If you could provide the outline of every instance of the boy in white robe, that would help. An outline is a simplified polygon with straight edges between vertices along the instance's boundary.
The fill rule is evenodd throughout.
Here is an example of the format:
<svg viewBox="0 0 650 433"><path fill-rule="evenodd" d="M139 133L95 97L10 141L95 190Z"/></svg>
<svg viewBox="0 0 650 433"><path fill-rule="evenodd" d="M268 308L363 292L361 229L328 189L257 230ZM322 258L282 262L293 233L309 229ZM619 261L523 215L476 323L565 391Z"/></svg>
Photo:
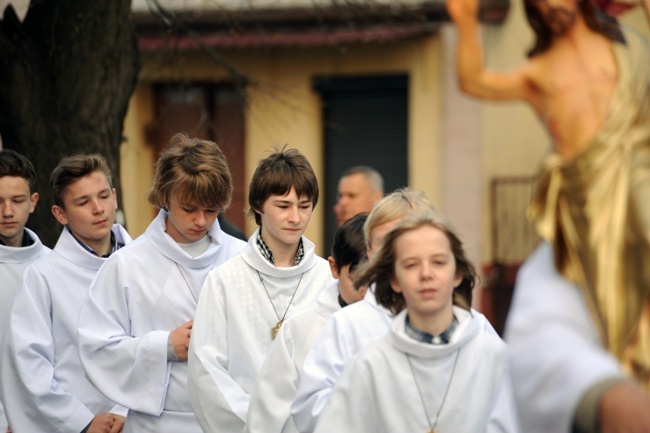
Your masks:
<svg viewBox="0 0 650 433"><path fill-rule="evenodd" d="M204 279L210 270L240 253L246 243L223 232L216 220L220 210L227 208L232 196L232 180L224 155L215 143L180 134L172 138L172 143L161 155L157 163L153 186L149 194L149 202L162 208L144 233L105 264L91 285L79 317L78 330L81 361L88 377L105 395L129 409L124 432L200 433L201 429L192 411L187 390L187 353L197 302Z"/></svg>
<svg viewBox="0 0 650 433"><path fill-rule="evenodd" d="M318 185L315 174L306 158L295 149L283 149L275 152L260 162L252 178L249 190L249 215L253 215L259 228L250 238L243 253L210 273L205 282L199 302L189 353L189 387L192 406L205 432L241 432L244 427L250 400L259 370L283 321L314 299L324 286L333 281L327 261L315 255L313 243L303 236L318 200Z"/></svg>
<svg viewBox="0 0 650 433"><path fill-rule="evenodd" d="M319 336L314 341L312 347L306 357L291 410L293 421L299 432L311 432L327 402L330 393L348 361L362 348L374 340L383 336L388 332L393 315L391 311L377 304L372 285L365 295L363 300L333 314L328 320ZM371 260L373 255L381 249L385 235L408 213L429 213L434 207L424 193L404 188L393 192L378 202L369 214L364 226L364 235L367 245L368 256Z"/></svg>
<svg viewBox="0 0 650 433"><path fill-rule="evenodd" d="M472 289L476 278L474 267L466 257L460 240L447 223L432 211L427 215L413 215L405 218L387 235L382 249L368 265L360 269L357 284L375 283L375 293L378 303L396 313L401 310L393 322L389 333L360 351L345 368L315 429L316 433L460 432L467 433L514 433L519 431L508 361L506 344L489 329L484 316L470 310Z"/></svg>
<svg viewBox="0 0 650 433"><path fill-rule="evenodd" d="M117 406L92 386L83 373L77 349L77 319L84 297L93 278L109 256L131 240L124 228L114 223L117 206L116 193L111 182L111 175L104 158L99 155L75 155L64 159L53 171L50 182L54 196L53 215L64 228L53 251L38 260L25 270L22 285L16 294L4 335L0 368L0 389L10 427L15 432L121 432L126 409Z"/></svg>
<svg viewBox="0 0 650 433"><path fill-rule="evenodd" d="M359 214L346 221L336 232L331 255L328 260L335 281L321 290L316 300L294 315L283 324L259 372L257 383L251 397L245 431L251 433L294 433L298 431L290 414L290 410L302 368L303 361L313 341L318 335L328 318L342 307L352 304L362 299L366 290L356 290L352 277L357 265L367 257L363 228L367 215Z"/></svg>
<svg viewBox="0 0 650 433"><path fill-rule="evenodd" d="M32 163L24 156L10 149L0 150L0 273L3 282L0 291L0 336L4 330L5 326L15 294L20 286L24 270L37 259L50 250L43 245L36 234L25 227L29 216L34 210L39 198L39 194L32 191L36 174ZM2 404L0 404L0 432L6 432L8 427Z"/></svg>

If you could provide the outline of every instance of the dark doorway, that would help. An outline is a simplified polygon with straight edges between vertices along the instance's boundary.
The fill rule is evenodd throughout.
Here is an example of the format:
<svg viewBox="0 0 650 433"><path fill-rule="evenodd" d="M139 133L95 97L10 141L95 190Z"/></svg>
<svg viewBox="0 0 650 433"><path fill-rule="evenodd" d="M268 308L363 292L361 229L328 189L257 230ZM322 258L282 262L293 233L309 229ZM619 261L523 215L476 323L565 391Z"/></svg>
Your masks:
<svg viewBox="0 0 650 433"><path fill-rule="evenodd" d="M408 140L408 77L404 75L381 75L377 76L316 77L313 82L314 89L320 93L323 105L325 184L320 187L324 193L322 201L325 208L325 254L329 254L335 232L337 228L332 209L336 201L338 181L341 175L346 169L358 165L366 165L374 168L384 177L384 189L388 192L408 184L407 146Z"/></svg>

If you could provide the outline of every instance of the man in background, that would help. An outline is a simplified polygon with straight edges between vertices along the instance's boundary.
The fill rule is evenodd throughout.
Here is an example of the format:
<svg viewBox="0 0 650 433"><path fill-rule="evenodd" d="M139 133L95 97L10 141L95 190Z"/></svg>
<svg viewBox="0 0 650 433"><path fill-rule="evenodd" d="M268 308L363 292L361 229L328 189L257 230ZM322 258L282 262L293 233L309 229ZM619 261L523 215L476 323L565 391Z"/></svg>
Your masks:
<svg viewBox="0 0 650 433"><path fill-rule="evenodd" d="M337 223L337 227L341 227L344 222L356 215L362 213L370 213L374 204L384 197L383 177L374 169L367 166L356 166L346 170L341 177L339 181L338 188L337 202L334 207L334 211Z"/></svg>

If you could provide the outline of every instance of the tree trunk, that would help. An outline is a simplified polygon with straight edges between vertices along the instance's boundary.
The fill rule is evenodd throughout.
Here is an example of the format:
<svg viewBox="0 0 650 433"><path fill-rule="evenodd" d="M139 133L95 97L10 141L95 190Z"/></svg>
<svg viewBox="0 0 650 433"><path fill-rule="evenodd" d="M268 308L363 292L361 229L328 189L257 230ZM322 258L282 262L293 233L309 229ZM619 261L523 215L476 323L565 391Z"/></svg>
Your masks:
<svg viewBox="0 0 650 433"><path fill-rule="evenodd" d="M113 172L114 185L120 192L119 150L122 139L122 127L130 97L136 85L139 66L137 44L131 14L131 0L33 0L23 24L17 20L11 7L7 7L0 25L0 134L5 148L11 148L27 156L33 163L37 172L36 190L42 197L28 223L46 245L53 246L61 229L51 214L52 199L49 184L50 173L62 157L77 153L100 153L106 158Z"/></svg>

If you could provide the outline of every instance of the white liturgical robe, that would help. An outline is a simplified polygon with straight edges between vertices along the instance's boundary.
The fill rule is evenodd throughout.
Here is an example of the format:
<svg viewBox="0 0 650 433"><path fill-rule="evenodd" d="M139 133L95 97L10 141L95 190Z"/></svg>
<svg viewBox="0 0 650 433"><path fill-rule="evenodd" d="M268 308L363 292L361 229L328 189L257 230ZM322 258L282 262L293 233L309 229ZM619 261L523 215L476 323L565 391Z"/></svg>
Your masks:
<svg viewBox="0 0 650 433"><path fill-rule="evenodd" d="M126 415L124 408L116 408L114 403L101 394L87 379L83 373L77 349L77 318L84 298L93 278L107 259L91 254L64 228L53 251L43 256L25 270L22 284L16 295L3 340L0 364L0 390L11 429L15 432L80 432L90 423L96 414L110 412ZM112 229L118 243L129 243L130 237L121 226L115 225Z"/></svg>
<svg viewBox="0 0 650 433"><path fill-rule="evenodd" d="M341 308L338 301L339 293L339 285L337 280L323 288L316 300L294 315L283 324L259 372L256 386L252 394L245 432L250 433L298 433L290 413L291 404L294 399L304 360L314 340L320 333L328 318Z"/></svg>
<svg viewBox="0 0 650 433"><path fill-rule="evenodd" d="M312 432L318 419L326 404L332 389L341 375L347 363L351 359L363 348L377 339L386 335L390 328L390 324L393 316L389 310L377 304L374 292L374 286L371 286L362 300L344 308L332 315L325 325L321 333L314 342L304 362L295 398L291 407L293 421L300 432Z"/></svg>
<svg viewBox="0 0 650 433"><path fill-rule="evenodd" d="M200 298L189 351L189 387L192 406L205 432L241 432L244 427L252 392L261 366L272 344L272 329L286 313L286 318L315 299L320 290L333 280L327 261L315 255L313 243L303 236L304 257L297 266L276 268L258 252L257 232L252 235L244 252L239 256L211 272L206 279Z"/></svg>
<svg viewBox="0 0 650 433"><path fill-rule="evenodd" d="M505 338L510 348L514 387L523 431L527 433L570 433L575 411L584 394L590 387L604 379L623 376L619 361L604 348L579 288L559 274L554 265L552 246L544 242L533 253L519 271L512 304L506 325Z"/></svg>
<svg viewBox="0 0 650 433"><path fill-rule="evenodd" d="M4 330L4 324L8 316L15 294L20 287L25 269L44 254L51 250L43 245L37 235L26 227L25 230L33 242L31 245L22 247L11 247L0 244L0 273L2 280L2 285L0 291L0 325Z"/></svg>
<svg viewBox="0 0 650 433"><path fill-rule="evenodd" d="M82 362L89 379L108 397L129 409L124 432L189 433L201 433L190 404L187 389L187 362L169 362L167 358L167 345L170 332L194 318L198 298L204 280L209 271L240 252L246 243L222 232L217 221L209 230L210 244L204 253L193 259L165 231L167 212L162 209L143 234L108 260L93 282L79 316L79 350Z"/></svg>
<svg viewBox="0 0 650 433"><path fill-rule="evenodd" d="M494 333L483 315L454 307L454 314L459 322L448 344L440 345L427 344L414 340L405 333L406 311L402 311L394 320L389 334L371 344L350 361L330 396L328 404L318 422L314 433L395 433L436 431L442 433L515 433L519 431L509 366L508 352L505 343Z"/></svg>
<svg viewBox="0 0 650 433"><path fill-rule="evenodd" d="M4 331L6 321L8 318L15 294L21 285L24 271L30 265L44 254L52 250L42 244L37 235L29 229L25 228L26 233L34 242L30 245L22 247L11 247L0 244L0 273L2 284L0 288L0 337ZM8 425L2 404L0 404L0 432L6 432Z"/></svg>

